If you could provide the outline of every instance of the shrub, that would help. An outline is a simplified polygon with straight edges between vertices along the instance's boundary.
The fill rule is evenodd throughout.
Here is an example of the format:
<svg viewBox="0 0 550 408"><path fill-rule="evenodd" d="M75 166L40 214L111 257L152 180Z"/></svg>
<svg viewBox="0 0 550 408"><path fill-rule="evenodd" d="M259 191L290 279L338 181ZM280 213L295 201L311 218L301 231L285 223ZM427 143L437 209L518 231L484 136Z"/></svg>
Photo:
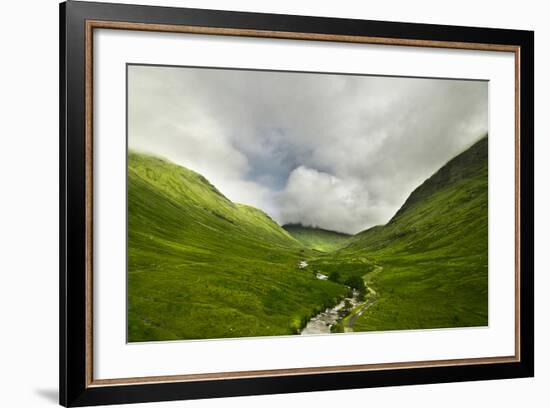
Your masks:
<svg viewBox="0 0 550 408"><path fill-rule="evenodd" d="M361 277L357 276L351 276L345 281L345 285L357 290L361 293L365 294L366 292L366 287L364 281Z"/></svg>
<svg viewBox="0 0 550 408"><path fill-rule="evenodd" d="M331 273L330 271L329 277L328 279L334 282L336 282L338 283L340 279L340 273L337 271L332 271Z"/></svg>

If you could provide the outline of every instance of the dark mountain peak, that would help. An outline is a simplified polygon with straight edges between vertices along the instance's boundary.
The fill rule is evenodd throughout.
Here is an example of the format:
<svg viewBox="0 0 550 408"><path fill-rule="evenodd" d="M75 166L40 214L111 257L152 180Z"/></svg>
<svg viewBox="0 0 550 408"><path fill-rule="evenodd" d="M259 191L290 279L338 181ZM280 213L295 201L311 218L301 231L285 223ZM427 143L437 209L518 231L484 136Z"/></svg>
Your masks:
<svg viewBox="0 0 550 408"><path fill-rule="evenodd" d="M397 219L406 211L415 204L425 199L436 192L441 190L450 185L470 177L482 174L487 171L488 157L488 137L485 136L463 152L454 157L412 192L403 205L390 220L389 224L394 222Z"/></svg>
<svg viewBox="0 0 550 408"><path fill-rule="evenodd" d="M304 225L300 223L288 223L290 224L285 224L281 227L288 231L299 230L303 230L323 232L332 234L336 234L344 236L352 236L349 234L332 230L324 229L316 226Z"/></svg>

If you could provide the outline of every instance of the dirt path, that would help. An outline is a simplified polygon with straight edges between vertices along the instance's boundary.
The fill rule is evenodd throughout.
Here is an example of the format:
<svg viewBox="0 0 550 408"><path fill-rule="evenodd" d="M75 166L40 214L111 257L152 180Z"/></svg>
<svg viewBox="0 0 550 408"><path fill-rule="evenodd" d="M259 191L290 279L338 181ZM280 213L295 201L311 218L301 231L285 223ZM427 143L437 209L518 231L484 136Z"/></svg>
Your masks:
<svg viewBox="0 0 550 408"><path fill-rule="evenodd" d="M366 286L369 292L369 297L358 309L345 319L344 328L344 332L353 332L353 326L356 319L360 316L376 301L377 297L377 293L370 286ZM368 274L368 279L364 279L366 285L369 285L375 275L377 275L383 270L382 266L377 265L372 273Z"/></svg>
<svg viewBox="0 0 550 408"><path fill-rule="evenodd" d="M368 309L377 299L377 295L375 291L370 288L368 288L370 295L367 301L360 306L359 309L348 317L344 325L344 332L353 332L353 326L356 319L364 313L364 311Z"/></svg>

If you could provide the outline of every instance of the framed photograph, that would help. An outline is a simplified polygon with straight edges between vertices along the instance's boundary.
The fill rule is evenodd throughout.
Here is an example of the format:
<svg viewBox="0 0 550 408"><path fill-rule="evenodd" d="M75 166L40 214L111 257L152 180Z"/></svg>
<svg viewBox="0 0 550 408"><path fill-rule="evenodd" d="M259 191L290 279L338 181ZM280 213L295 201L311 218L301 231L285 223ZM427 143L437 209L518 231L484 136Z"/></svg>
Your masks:
<svg viewBox="0 0 550 408"><path fill-rule="evenodd" d="M78 406L522 377L534 376L533 270L534 32L525 31L68 1L60 6L60 192L60 404Z"/></svg>

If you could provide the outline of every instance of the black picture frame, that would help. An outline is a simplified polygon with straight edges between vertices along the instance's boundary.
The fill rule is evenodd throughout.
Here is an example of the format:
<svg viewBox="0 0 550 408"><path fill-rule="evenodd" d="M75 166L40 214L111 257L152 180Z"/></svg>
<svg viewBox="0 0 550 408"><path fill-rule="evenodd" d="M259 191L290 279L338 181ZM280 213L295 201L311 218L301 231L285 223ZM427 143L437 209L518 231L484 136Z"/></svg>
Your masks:
<svg viewBox="0 0 550 408"><path fill-rule="evenodd" d="M60 288L60 403L65 406L79 406L128 403L344 389L526 377L534 376L534 33L530 31L374 21L160 7L69 1L60 5ZM87 309L91 301L86 279L87 225L86 141L86 23L91 20L252 30L346 36L367 36L373 38L399 39L513 46L519 48L519 100L518 104L520 141L517 160L520 175L517 191L521 205L519 216L519 244L521 250L517 265L521 271L519 275L519 352L521 357L518 361L487 364L462 364L376 370L316 373L278 376L274 375L242 378L94 386L89 384L87 368Z"/></svg>

